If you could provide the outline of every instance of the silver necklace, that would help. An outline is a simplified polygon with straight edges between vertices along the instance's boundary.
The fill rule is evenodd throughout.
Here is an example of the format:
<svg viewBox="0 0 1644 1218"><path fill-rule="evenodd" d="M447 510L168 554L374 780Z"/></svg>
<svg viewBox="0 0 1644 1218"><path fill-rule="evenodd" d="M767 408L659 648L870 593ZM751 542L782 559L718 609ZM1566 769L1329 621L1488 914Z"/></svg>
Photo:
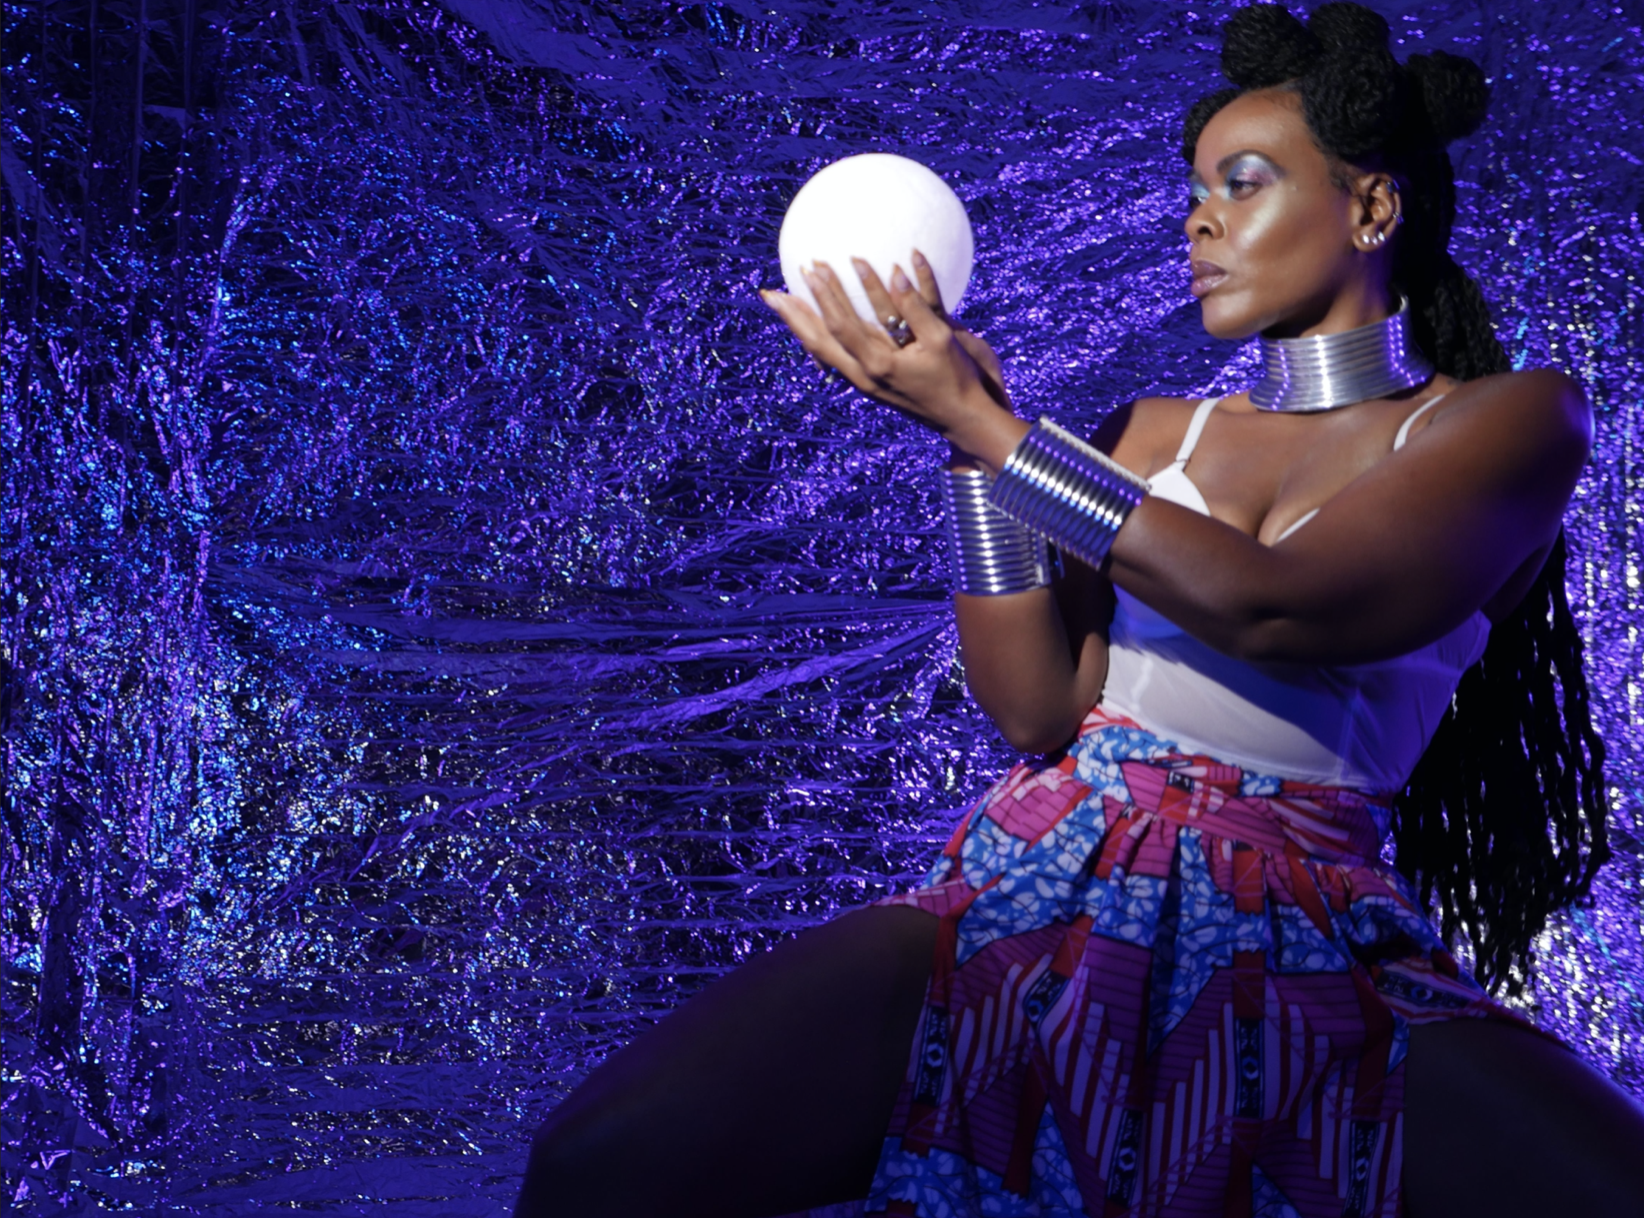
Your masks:
<svg viewBox="0 0 1644 1218"><path fill-rule="evenodd" d="M1409 302L1406 298L1397 312L1383 320L1340 333L1299 338L1261 339L1262 377L1249 392L1251 403L1261 409L1279 412L1309 412L1326 411L1420 385L1432 377L1435 369L1414 344L1410 333Z"/></svg>

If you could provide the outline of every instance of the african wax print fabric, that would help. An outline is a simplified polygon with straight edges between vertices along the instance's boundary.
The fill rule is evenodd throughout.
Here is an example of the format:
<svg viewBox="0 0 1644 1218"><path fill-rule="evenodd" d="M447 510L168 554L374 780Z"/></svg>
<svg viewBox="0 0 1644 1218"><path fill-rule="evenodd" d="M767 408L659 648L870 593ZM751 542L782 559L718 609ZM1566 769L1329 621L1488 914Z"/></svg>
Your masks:
<svg viewBox="0 0 1644 1218"><path fill-rule="evenodd" d="M1137 723L1097 708L1066 755L1013 769L974 806L920 888L882 903L915 905L942 917L933 971L906 1077L865 1210L937 1218L977 1215L1196 1218L1392 1218L1399 1213L1403 1066L1410 1024L1461 1017L1517 1019L1460 970L1415 902L1407 882L1379 857L1389 821L1389 800L1359 791L1289 781L1184 753Z"/></svg>

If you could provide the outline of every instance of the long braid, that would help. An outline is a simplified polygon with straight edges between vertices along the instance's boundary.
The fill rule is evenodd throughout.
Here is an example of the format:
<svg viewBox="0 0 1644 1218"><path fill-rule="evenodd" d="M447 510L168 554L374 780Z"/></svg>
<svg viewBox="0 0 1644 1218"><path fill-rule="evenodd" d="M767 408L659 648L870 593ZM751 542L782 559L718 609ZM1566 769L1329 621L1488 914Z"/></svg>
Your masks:
<svg viewBox="0 0 1644 1218"><path fill-rule="evenodd" d="M1483 658L1463 675L1445 717L1393 808L1396 864L1415 883L1424 904L1437 903L1444 935L1465 934L1481 981L1518 992L1531 965L1531 946L1551 913L1585 894L1608 853L1603 778L1604 745L1593 729L1579 633L1569 610L1564 583L1566 548L1561 532L1534 583L1511 615L1493 626ZM1253 5L1237 11L1224 26L1223 72L1236 87L1204 97L1186 116L1183 151L1191 162L1198 137L1209 118L1244 90L1280 86L1299 92L1308 124L1321 149L1339 165L1384 169L1400 179L1405 221L1395 237L1393 279L1410 301L1414 338L1439 371L1463 381L1511 370L1481 290L1448 253L1456 203L1453 172L1445 145L1481 123L1489 93L1477 64L1440 52L1399 64L1389 51L1387 22L1361 4L1333 3L1319 7L1305 26L1280 5Z"/></svg>
<svg viewBox="0 0 1644 1218"><path fill-rule="evenodd" d="M1394 835L1399 868L1416 880L1423 903L1437 899L1446 936L1459 929L1468 936L1480 978L1518 991L1530 963L1529 948L1551 913L1586 893L1597 870L1609 855L1602 785L1603 745L1592 727L1579 638L1564 592L1565 544L1561 533L1540 575L1510 617L1494 626L1484 657L1463 675L1449 710L1395 805Z"/></svg>

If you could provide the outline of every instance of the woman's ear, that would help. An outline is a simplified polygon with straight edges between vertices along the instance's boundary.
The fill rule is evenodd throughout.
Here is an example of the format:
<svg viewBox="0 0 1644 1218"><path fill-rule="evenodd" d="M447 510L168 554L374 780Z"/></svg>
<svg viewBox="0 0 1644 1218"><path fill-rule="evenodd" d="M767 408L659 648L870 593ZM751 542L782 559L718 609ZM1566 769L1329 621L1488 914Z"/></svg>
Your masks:
<svg viewBox="0 0 1644 1218"><path fill-rule="evenodd" d="M1369 173L1361 176L1355 183L1354 197L1356 202L1354 242L1356 247L1369 251L1383 247L1402 220L1402 203L1397 180L1387 173Z"/></svg>

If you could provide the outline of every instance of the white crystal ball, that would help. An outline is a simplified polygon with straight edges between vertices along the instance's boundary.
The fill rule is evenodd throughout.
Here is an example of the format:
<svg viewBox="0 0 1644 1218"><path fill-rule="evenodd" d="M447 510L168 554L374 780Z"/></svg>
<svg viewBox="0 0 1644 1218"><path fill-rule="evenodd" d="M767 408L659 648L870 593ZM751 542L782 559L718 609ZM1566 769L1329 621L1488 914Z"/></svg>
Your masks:
<svg viewBox="0 0 1644 1218"><path fill-rule="evenodd" d="M779 235L780 266L789 292L815 307L815 301L800 272L818 261L827 262L838 276L857 311L866 320L878 320L850 261L854 255L870 263L888 289L893 268L898 265L916 282L910 254L917 248L931 264L946 310L955 312L972 273L974 248L972 232L963 203L940 177L919 162L893 154L869 153L847 157L822 168L805 183L788 207Z"/></svg>

